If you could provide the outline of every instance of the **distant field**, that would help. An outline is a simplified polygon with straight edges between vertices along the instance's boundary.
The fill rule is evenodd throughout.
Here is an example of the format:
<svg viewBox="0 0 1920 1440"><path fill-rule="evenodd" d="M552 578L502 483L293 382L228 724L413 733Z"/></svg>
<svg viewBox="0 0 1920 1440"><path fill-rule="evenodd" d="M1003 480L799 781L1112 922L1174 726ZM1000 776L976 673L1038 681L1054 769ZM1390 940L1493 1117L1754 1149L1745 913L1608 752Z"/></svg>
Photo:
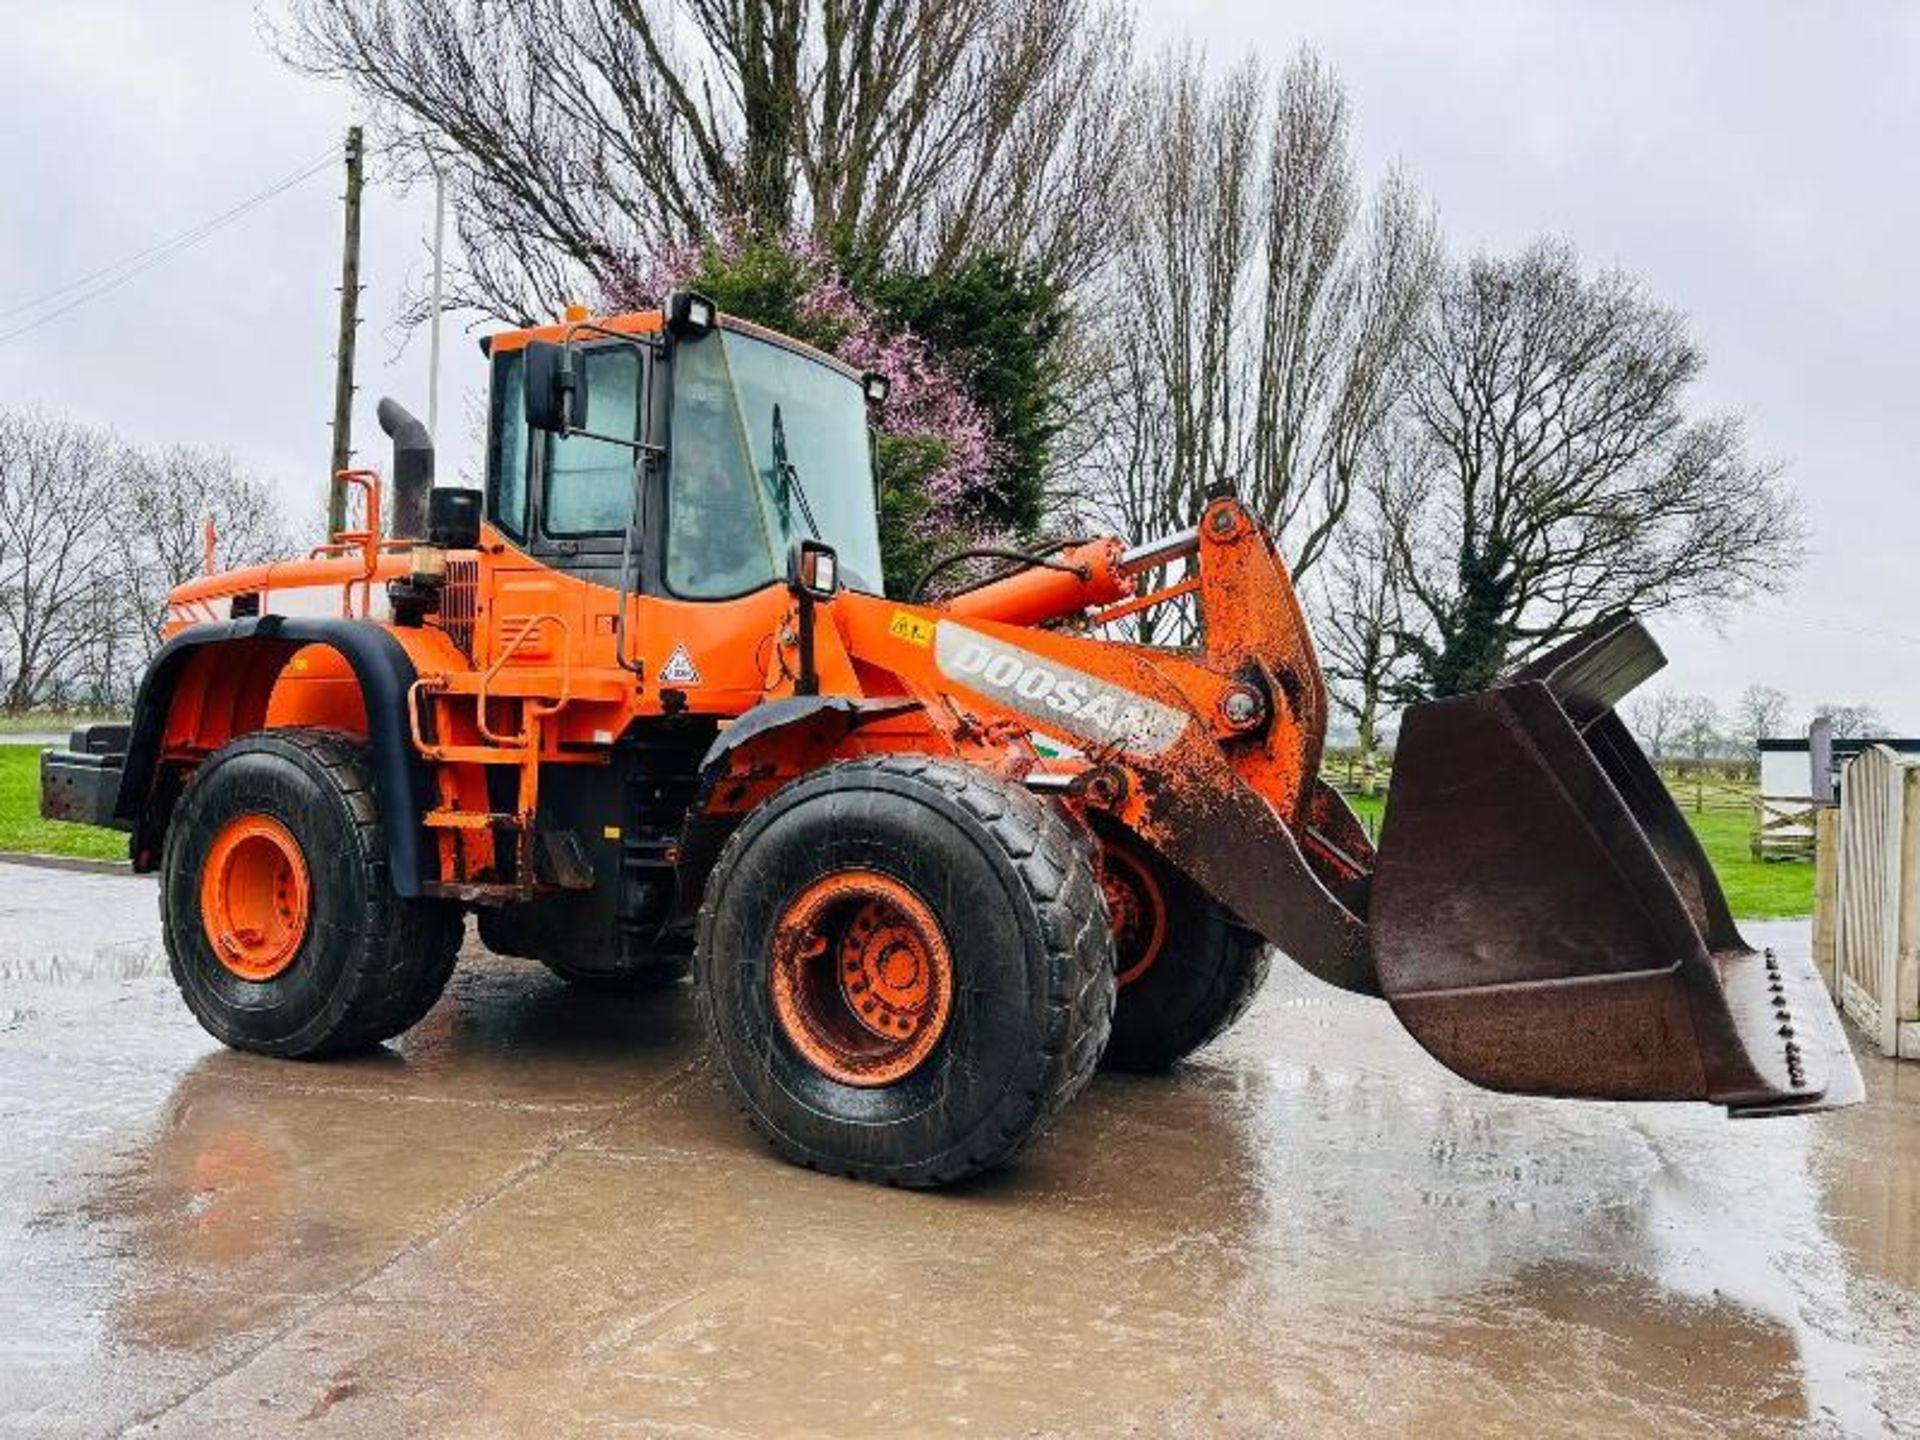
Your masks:
<svg viewBox="0 0 1920 1440"><path fill-rule="evenodd" d="M40 747L0 743L0 851L95 859L122 860L127 857L127 836L119 831L42 820L38 813Z"/></svg>
<svg viewBox="0 0 1920 1440"><path fill-rule="evenodd" d="M1769 919L1810 914L1813 908L1815 873L1813 863L1787 861L1755 862L1750 853L1752 821L1746 813L1710 812L1686 814L1724 887L1735 918Z"/></svg>
<svg viewBox="0 0 1920 1440"><path fill-rule="evenodd" d="M12 714L0 713L0 736L12 734L47 734L64 735L80 725L109 718L96 715L88 715L59 711L44 711L37 710Z"/></svg>
<svg viewBox="0 0 1920 1440"><path fill-rule="evenodd" d="M1814 881L1813 865L1806 863L1755 863L1749 855L1750 818L1744 810L1710 809L1686 814L1720 878L1735 917L1759 919L1803 915L1811 912ZM126 838L121 832L40 820L38 816L38 748L0 743L0 851L120 860L126 857ZM1385 802L1352 797L1354 808L1376 833Z"/></svg>

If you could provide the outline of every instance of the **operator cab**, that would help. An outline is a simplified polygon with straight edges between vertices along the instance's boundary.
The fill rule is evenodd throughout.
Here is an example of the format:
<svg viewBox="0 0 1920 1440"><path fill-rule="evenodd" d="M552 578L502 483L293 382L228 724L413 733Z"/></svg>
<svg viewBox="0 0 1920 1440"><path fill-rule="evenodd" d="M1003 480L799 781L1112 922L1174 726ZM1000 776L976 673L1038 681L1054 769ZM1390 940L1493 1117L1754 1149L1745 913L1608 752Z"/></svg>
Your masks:
<svg viewBox="0 0 1920 1440"><path fill-rule="evenodd" d="M509 541L543 563L592 582L687 600L726 601L786 580L797 546L836 554L840 585L878 594L882 584L868 406L884 394L884 383L806 346L717 312L703 297L670 296L667 310L589 322L576 310L562 326L496 336L490 350L492 369L486 516Z"/></svg>

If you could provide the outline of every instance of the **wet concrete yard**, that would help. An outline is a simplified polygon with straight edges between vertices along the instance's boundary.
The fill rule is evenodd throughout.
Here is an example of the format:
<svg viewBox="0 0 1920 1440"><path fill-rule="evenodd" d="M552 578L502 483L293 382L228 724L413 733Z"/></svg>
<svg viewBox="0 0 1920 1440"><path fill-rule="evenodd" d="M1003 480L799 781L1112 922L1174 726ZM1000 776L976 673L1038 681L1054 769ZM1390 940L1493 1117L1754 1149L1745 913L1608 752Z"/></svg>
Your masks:
<svg viewBox="0 0 1920 1440"><path fill-rule="evenodd" d="M1920 1434L1920 1070L1864 1059L1870 1104L1841 1116L1732 1124L1707 1109L1562 1104L1484 1095L1438 1070L1378 1005L1341 996L1285 968L1233 1035L1170 1079L1103 1077L1013 1169L958 1193L911 1195L820 1177L781 1165L736 1118L702 1061L690 993L618 1000L572 993L536 966L472 953L440 1007L397 1047L346 1062L301 1065L230 1054L202 1034L172 993L147 881L0 865L0 1432L37 1435L265 1433L1002 1434ZM1803 927L1767 927L1772 943L1805 944Z"/></svg>

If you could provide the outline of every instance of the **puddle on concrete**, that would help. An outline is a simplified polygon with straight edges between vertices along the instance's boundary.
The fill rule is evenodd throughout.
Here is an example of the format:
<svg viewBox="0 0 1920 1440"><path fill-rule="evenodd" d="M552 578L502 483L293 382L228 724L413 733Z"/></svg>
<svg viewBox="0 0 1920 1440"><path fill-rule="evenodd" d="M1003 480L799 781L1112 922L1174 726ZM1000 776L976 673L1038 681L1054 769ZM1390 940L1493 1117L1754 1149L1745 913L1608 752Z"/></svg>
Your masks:
<svg viewBox="0 0 1920 1440"><path fill-rule="evenodd" d="M163 947L155 941L133 941L112 944L59 949L30 955L0 953L0 986L43 985L76 985L99 982L117 982L168 974L168 962Z"/></svg>
<svg viewBox="0 0 1920 1440"><path fill-rule="evenodd" d="M396 1049L341 1063L294 1065L208 1049L160 980L137 965L51 1022L27 993L0 1057L0 1119L11 1164L0 1175L0 1395L14 1395L36 1431L89 1433L160 1415L184 1431L321 1417L343 1428L489 1432L649 1423L743 1433L1307 1433L1367 1427L1399 1435L1920 1433L1920 1235L1915 1218L1920 1089L1870 1063L1870 1106L1844 1116L1732 1124L1708 1109L1542 1103L1476 1091L1434 1068L1382 1010L1285 973L1225 1044L1169 1079L1104 1078L1011 1170L948 1196L907 1195L785 1168L749 1134L701 1065L698 1021L688 991L638 1000L577 995L532 966L475 957L443 1004Z"/></svg>
<svg viewBox="0 0 1920 1440"><path fill-rule="evenodd" d="M149 878L41 867L0 862L0 986L73 985L96 981L112 983L167 973L159 933L155 885Z"/></svg>

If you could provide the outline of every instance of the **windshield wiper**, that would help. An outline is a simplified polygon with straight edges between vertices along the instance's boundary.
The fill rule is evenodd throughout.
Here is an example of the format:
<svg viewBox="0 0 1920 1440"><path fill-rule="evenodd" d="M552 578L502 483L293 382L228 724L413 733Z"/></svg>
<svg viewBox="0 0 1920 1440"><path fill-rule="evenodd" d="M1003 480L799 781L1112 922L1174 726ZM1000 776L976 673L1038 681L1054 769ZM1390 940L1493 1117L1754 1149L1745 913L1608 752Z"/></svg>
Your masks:
<svg viewBox="0 0 1920 1440"><path fill-rule="evenodd" d="M789 495L797 501L803 518L815 540L824 539L817 524L807 495L796 468L789 459L781 406L776 402L772 409L772 452L775 470L781 487L776 496L783 508L787 508Z"/></svg>

